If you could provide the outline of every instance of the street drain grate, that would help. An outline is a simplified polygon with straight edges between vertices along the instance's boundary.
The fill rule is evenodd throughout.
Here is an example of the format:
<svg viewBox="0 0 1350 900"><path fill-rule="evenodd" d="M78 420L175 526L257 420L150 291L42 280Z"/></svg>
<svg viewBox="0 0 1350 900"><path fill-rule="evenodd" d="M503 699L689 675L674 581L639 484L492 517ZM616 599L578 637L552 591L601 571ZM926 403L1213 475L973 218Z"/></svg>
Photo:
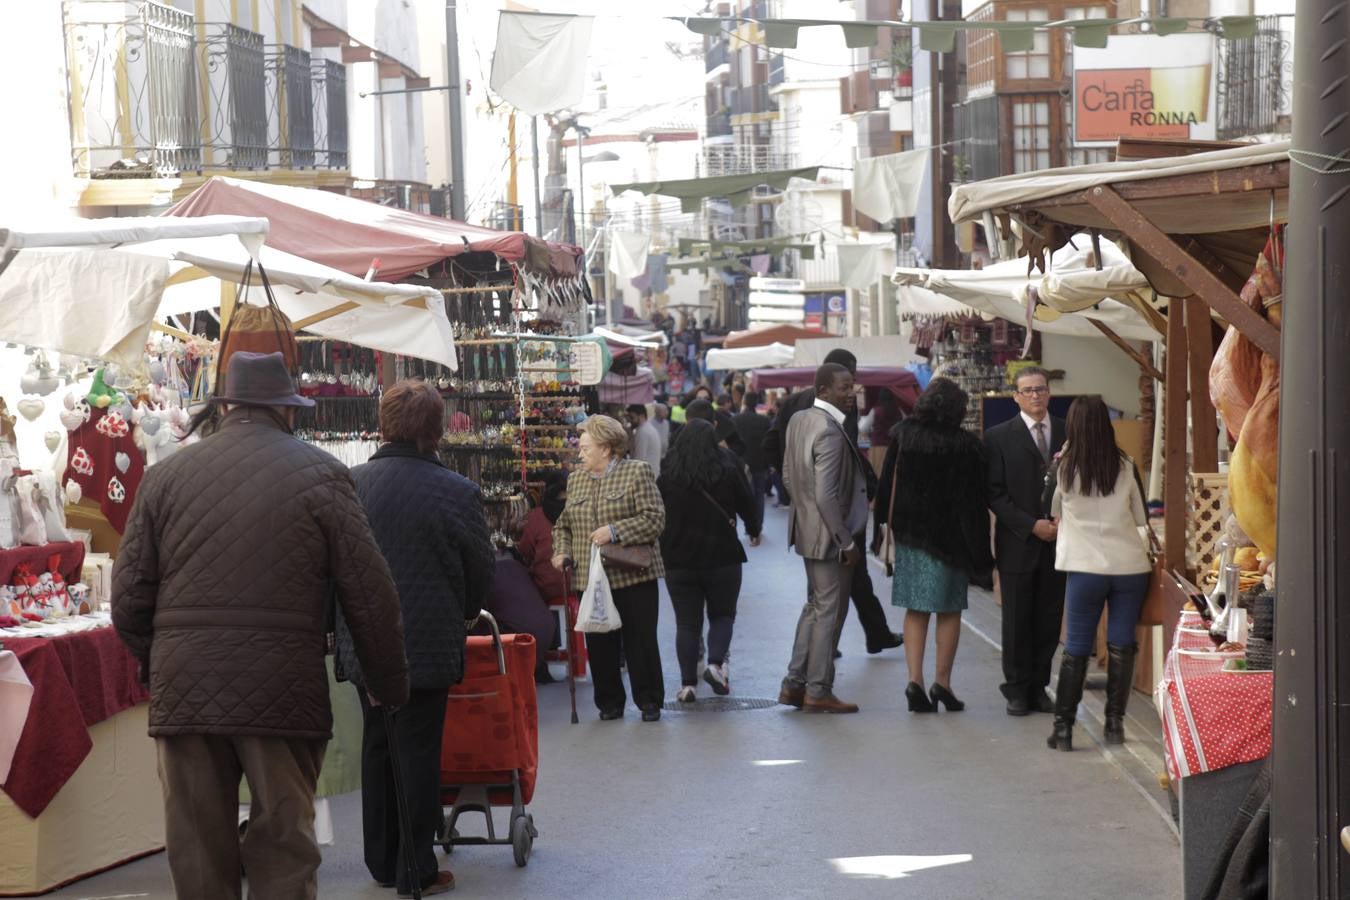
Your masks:
<svg viewBox="0 0 1350 900"><path fill-rule="evenodd" d="M715 697L701 698L693 703L683 703L676 701L669 701L664 704L663 710L675 712L726 712L772 708L780 704L775 700L761 698Z"/></svg>

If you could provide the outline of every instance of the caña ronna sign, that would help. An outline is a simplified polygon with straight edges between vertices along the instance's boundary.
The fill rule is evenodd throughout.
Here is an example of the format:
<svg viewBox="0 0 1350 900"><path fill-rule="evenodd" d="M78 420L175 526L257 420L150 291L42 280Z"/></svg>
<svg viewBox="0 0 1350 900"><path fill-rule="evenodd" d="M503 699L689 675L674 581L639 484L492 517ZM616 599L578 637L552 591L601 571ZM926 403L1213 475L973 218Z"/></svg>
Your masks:
<svg viewBox="0 0 1350 900"><path fill-rule="evenodd" d="M1213 139L1212 39L1211 35L1175 35L1165 39L1154 36L1115 36L1105 50L1076 49L1074 83L1074 140L1076 144L1112 144L1120 138L1186 139ZM1165 64L1145 67L1139 63L1150 60L1166 60Z"/></svg>

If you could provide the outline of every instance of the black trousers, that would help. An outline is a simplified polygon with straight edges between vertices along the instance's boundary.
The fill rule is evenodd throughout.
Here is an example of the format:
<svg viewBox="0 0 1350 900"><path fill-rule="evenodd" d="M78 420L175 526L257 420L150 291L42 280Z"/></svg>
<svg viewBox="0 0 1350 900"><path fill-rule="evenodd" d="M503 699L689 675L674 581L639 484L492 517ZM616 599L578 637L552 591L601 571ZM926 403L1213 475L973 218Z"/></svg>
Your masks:
<svg viewBox="0 0 1350 900"><path fill-rule="evenodd" d="M707 662L712 666L725 662L732 637L743 568L740 563L705 569L672 569L667 572L666 581L677 623L676 647L681 673L682 685L697 685L697 670L703 626L705 605L709 624L708 631Z"/></svg>
<svg viewBox="0 0 1350 900"><path fill-rule="evenodd" d="M865 558L860 564L853 567L850 595L860 623L865 632L866 642L868 650L882 646L890 641L892 633L880 601L875 592ZM855 536L855 543L860 547L864 547L865 543L862 536Z"/></svg>
<svg viewBox="0 0 1350 900"><path fill-rule="evenodd" d="M1035 569L1029 572L999 572L1002 603L1002 658L1005 682L1001 687L1004 696L1010 698L1020 695L1031 699L1049 684L1053 657L1059 641L1064 608L1065 574L1054 569L1054 545L1042 542Z"/></svg>
<svg viewBox="0 0 1350 900"><path fill-rule="evenodd" d="M625 657L634 703L641 709L658 708L664 703L664 685L657 634L659 595L657 581L652 580L613 590L613 599L623 624L620 630L604 633L586 633L586 640L596 707L601 710L622 710L627 700L620 671L620 649Z"/></svg>
<svg viewBox="0 0 1350 900"><path fill-rule="evenodd" d="M448 689L412 690L407 704L395 716L400 765L410 813L414 854L423 888L437 879L438 867L434 844L442 819L439 791L441 747ZM365 862L372 877L379 883L395 883L400 893L410 893L412 887L400 850L400 827L384 708L370 705L365 691L358 688L364 719L362 758L362 812Z"/></svg>

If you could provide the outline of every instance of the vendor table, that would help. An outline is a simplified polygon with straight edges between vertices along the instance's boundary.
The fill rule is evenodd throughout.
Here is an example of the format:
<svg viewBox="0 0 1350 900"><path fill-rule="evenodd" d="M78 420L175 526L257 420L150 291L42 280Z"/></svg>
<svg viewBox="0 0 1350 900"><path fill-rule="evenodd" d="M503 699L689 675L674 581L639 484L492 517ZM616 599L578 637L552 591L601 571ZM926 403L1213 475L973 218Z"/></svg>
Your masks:
<svg viewBox="0 0 1350 900"><path fill-rule="evenodd" d="M0 636L6 649L14 652L35 690L0 803L0 834L5 835L5 852L0 854L0 895L17 895L46 890L164 847L163 815L153 742L147 735L147 694L138 677L138 667L109 624L82 622L94 627L50 638Z"/></svg>
<svg viewBox="0 0 1350 900"><path fill-rule="evenodd" d="M1155 698L1162 721L1167 768L1178 789L1181 813L1184 895L1188 899L1201 897L1225 837L1271 745L1273 672L1223 672L1224 657L1184 652L1214 649L1198 614L1186 612L1177 627Z"/></svg>

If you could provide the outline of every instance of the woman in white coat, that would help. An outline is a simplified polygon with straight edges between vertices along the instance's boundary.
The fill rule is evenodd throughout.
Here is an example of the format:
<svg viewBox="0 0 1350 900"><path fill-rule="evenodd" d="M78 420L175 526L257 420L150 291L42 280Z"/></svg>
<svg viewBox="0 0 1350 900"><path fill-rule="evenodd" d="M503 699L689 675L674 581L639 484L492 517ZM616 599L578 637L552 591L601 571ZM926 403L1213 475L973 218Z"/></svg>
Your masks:
<svg viewBox="0 0 1350 900"><path fill-rule="evenodd" d="M1104 737L1107 743L1124 743L1123 718L1130 693L1136 651L1135 630L1148 587L1151 565L1139 529L1148 521L1134 463L1118 448L1106 405L1099 396L1081 396L1072 403L1067 416L1065 445L1054 472L1057 479L1050 511L1057 524L1056 568L1066 573L1066 641L1057 682L1054 731L1046 741L1050 749L1072 750L1072 730L1103 605L1107 610L1108 676Z"/></svg>

